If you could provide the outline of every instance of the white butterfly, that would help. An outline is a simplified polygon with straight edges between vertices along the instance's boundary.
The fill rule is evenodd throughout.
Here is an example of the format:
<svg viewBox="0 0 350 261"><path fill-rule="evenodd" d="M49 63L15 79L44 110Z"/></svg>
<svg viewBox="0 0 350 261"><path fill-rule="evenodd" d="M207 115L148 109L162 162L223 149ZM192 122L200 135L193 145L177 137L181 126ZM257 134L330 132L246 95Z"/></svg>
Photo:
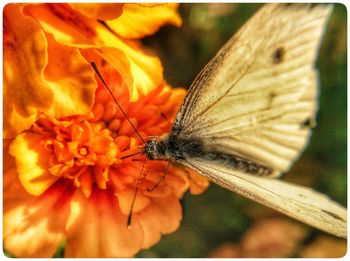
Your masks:
<svg viewBox="0 0 350 261"><path fill-rule="evenodd" d="M192 84L174 122L171 133L154 140L147 141L144 150L148 159L168 159L193 169L217 184L310 225L340 237L347 237L346 219L346 209L326 196L307 188L271 178L287 171L307 144L310 134L309 124L313 122L317 108L317 74L314 64L325 26L332 9L332 5L321 5L313 6L302 4L267 4L256 13L226 44L201 72Z"/></svg>
<svg viewBox="0 0 350 261"><path fill-rule="evenodd" d="M289 169L307 144L317 108L317 74L314 64L326 23L332 11L331 5L283 4L267 4L258 11L226 44L201 72L192 84L184 101L177 114L170 134L145 142L111 93L93 61L92 66L115 100L120 109L145 144L141 152L129 156L143 153L150 160L164 159L179 163L196 171L219 185L312 226L340 237L347 238L347 213L346 209L326 196L308 188L273 179ZM137 193L136 189L128 220L130 226L133 207ZM140 174L137 189L141 178Z"/></svg>

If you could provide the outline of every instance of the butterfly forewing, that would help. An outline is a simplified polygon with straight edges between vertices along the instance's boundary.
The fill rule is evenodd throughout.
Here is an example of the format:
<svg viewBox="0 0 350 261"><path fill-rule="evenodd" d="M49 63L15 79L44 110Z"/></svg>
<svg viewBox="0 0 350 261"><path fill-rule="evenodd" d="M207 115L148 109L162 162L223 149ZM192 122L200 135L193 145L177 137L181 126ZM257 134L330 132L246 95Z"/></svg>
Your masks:
<svg viewBox="0 0 350 261"><path fill-rule="evenodd" d="M317 74L314 65L323 32L332 8L330 5L318 5L313 7L302 4L268 4L261 8L228 42L202 71L191 86L185 101L178 113L172 130L180 136L201 137L206 143L227 154L237 155L267 166L273 169L274 176L287 170L300 153L307 143L310 132L306 123L314 121L317 105Z"/></svg>

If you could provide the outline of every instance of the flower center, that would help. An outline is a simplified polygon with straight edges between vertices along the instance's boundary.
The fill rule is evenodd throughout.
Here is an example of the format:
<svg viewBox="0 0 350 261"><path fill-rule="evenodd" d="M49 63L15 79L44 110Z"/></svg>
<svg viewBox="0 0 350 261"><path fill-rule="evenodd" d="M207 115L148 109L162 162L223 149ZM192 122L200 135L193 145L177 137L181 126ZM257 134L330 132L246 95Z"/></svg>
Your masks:
<svg viewBox="0 0 350 261"><path fill-rule="evenodd" d="M135 186L143 162L131 162L132 158L123 159L124 156L133 154L139 151L142 144L128 121L118 109L108 93L103 89L97 89L95 103L90 114L85 116L72 116L61 120L50 119L44 115L32 126L32 131L43 135L42 145L47 149L51 156L49 173L57 177L61 177L72 180L74 185L82 190L86 197L90 196L93 185L105 190L110 184L114 190L119 190L129 186ZM150 97L145 97L136 102L124 104L130 120L144 138L150 135L161 135L169 129L170 123L162 118L158 105L150 103ZM162 101L166 103L170 95L161 94L158 90L158 93L153 93L153 98L163 97Z"/></svg>

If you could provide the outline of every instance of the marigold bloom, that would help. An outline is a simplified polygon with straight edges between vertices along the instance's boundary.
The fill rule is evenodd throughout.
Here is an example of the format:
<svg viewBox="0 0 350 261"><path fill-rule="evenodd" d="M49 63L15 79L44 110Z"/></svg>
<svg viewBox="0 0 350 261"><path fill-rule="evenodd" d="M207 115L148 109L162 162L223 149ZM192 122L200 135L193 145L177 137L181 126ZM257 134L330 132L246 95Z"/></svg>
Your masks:
<svg viewBox="0 0 350 261"><path fill-rule="evenodd" d="M160 161L146 161L144 174L135 203L131 229L127 228L126 223L138 178L141 172L144 156L138 156L139 161L121 157L137 152L142 143L109 94L96 77L88 62L94 60L115 96L143 137L161 135L167 132L186 91L182 89L171 89L162 78L162 68L158 58L145 51L135 39L153 33L164 23L179 25L181 21L176 12L177 5L134 5L110 4L106 5L84 4L9 4L4 9L4 167L4 215L3 219L4 247L17 257L51 257L62 241L66 240L65 257L131 257L142 248L147 248L158 242L162 234L171 233L177 229L182 215L179 200L188 188L195 194L202 192L208 184L206 180L186 170L171 166L164 181L154 191L147 191L158 182L163 174L167 163ZM139 21L145 21L140 29L135 31L133 27ZM111 30L97 20L105 20ZM144 19L151 13L153 19Z"/></svg>

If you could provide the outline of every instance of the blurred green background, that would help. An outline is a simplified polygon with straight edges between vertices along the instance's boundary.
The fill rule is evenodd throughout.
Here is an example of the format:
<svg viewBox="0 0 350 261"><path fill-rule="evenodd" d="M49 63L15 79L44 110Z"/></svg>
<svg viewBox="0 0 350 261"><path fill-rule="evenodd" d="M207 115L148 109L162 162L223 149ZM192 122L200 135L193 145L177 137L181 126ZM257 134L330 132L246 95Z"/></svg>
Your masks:
<svg viewBox="0 0 350 261"><path fill-rule="evenodd" d="M347 205L347 68L347 15L346 8L340 4L335 4L320 51L317 66L320 72L320 108L317 117L317 126L314 130L310 143L305 152L289 173L285 174L283 178L288 181L309 186L328 195L343 205ZM183 220L181 226L175 233L163 237L159 243L150 249L141 251L137 257L206 257L216 248L227 242L239 242L247 229L259 219L274 216L280 217L277 213L243 198L213 184L212 183L206 192L198 196L192 196L188 192L182 200L183 210ZM183 19L183 24L182 28L166 27L162 28L157 34L144 40L144 44L154 49L161 58L165 72L165 77L171 85L188 87L201 69L229 38L261 5L257 4L181 4L180 13ZM307 227L307 234L292 256L298 256L298 251L323 233Z"/></svg>

